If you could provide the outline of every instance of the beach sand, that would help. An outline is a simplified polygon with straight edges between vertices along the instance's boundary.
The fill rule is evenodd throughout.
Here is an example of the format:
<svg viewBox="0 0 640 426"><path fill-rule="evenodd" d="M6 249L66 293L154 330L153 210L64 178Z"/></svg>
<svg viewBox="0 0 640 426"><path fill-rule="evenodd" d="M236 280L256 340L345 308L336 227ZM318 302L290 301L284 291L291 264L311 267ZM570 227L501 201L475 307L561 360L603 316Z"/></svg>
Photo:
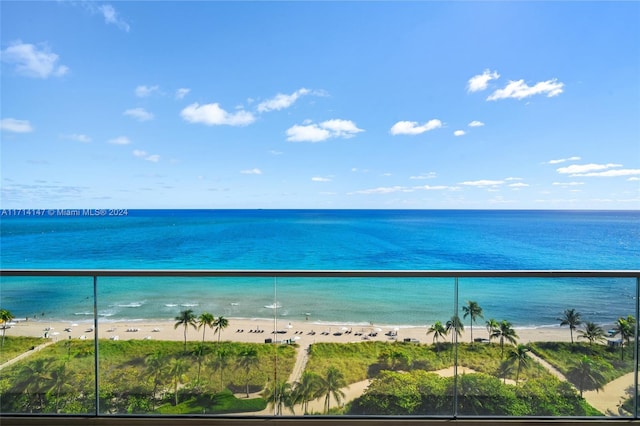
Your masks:
<svg viewBox="0 0 640 426"><path fill-rule="evenodd" d="M291 340L304 346L318 342L358 342L370 340L379 341L388 341L412 339L421 343L433 343L433 335L427 335L428 326L416 327L400 327L389 325L356 326L345 324L337 324L315 323L311 321L293 321L264 319L229 318L229 326L221 332L220 341L264 343L267 338L277 342ZM174 327L175 321L151 320L104 322L98 324L98 338L123 340L134 339L173 340L184 341L184 326ZM42 337L47 333L47 337L54 340L67 339L94 339L93 322L83 322L30 320L18 322L7 331L7 335ZM538 341L570 341L569 329L557 327L515 328L518 335L518 343L526 343ZM188 327L187 334L187 341L201 341L203 331ZM474 338L488 338L488 332L482 325L474 326L473 333ZM213 329L207 328L205 332L205 340L210 341L218 341L218 336ZM458 342L469 342L468 325ZM374 337L370 333L378 333Z"/></svg>

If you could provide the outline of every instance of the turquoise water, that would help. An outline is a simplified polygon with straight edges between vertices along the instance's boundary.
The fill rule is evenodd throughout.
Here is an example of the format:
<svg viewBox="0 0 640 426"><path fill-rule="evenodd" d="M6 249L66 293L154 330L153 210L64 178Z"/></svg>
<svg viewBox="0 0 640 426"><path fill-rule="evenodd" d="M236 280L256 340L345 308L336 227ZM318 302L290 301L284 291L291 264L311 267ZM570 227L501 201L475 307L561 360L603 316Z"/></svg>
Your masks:
<svg viewBox="0 0 640 426"><path fill-rule="evenodd" d="M344 269L399 270L428 269L533 270L583 269L632 270L640 267L640 212L546 211L520 211L258 210L130 210L124 216L3 216L0 225L3 268L188 269ZM310 321L416 325L422 325L449 318L454 310L453 279L316 279L290 278L160 279L106 278L99 280L99 313L104 320L156 318L171 319L182 309L248 318L273 316L275 310L264 307L279 301L278 316L301 321L311 312ZM474 299L483 307L486 318L508 319L521 327L557 324L556 318L567 308L577 308L585 319L605 324L633 312L634 280L626 279L527 279L460 279L459 303ZM19 317L45 314L46 318L84 320L92 318L92 280L85 278L3 278L0 295L2 306Z"/></svg>

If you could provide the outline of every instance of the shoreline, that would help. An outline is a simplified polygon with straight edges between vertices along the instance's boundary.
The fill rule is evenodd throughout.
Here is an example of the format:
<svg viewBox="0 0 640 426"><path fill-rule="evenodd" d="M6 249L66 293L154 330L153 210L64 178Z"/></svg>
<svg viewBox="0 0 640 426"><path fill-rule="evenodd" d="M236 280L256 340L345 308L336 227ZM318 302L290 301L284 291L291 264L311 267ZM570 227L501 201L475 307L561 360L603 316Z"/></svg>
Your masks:
<svg viewBox="0 0 640 426"><path fill-rule="evenodd" d="M331 322L278 320L259 318L228 318L229 326L220 332L220 341L229 341L253 343L265 343L266 338L279 342L288 341L300 344L310 344L322 342L349 343L364 341L403 341L407 339L413 343L433 344L433 334L427 334L428 326L393 325ZM175 327L176 320L157 320L135 319L133 320L108 320L98 322L98 335L99 339L124 340L136 339L184 341L184 326ZM56 341L66 339L94 339L93 321L55 320L17 320L6 332L7 336L45 337ZM558 326L541 326L539 327L513 327L518 336L517 342L525 344L531 342L550 341L567 342L571 341L569 329ZM187 341L193 342L202 341L203 330L189 326L187 332ZM489 339L488 333L484 325L473 325L473 338ZM218 335L208 326L205 332L205 341L218 341ZM462 343L470 341L469 327L465 325L465 329L457 341ZM574 340L579 342L577 335L574 330ZM442 342L451 340L450 334Z"/></svg>

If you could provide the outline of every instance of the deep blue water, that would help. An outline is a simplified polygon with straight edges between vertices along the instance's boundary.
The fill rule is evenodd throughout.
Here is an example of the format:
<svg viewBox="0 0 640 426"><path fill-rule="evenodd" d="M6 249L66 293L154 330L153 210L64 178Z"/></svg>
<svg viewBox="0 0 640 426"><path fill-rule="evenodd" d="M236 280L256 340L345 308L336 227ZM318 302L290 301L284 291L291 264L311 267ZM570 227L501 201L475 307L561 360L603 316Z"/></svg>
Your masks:
<svg viewBox="0 0 640 426"><path fill-rule="evenodd" d="M426 210L129 210L127 216L2 216L0 224L1 264L2 268L189 269L367 269L376 270L449 269L526 270L573 269L640 270L640 211L574 211ZM283 307L278 314L297 320L310 311L312 320L419 325L449 318L453 308L453 281L448 279L414 280L352 279L348 280L268 279L120 279L100 279L99 312L106 318L172 318L185 306L229 316L268 317L274 311L263 307L277 299ZM466 280L460 280L460 301L477 300L484 309L485 317L506 318L521 326L553 324L565 308L578 308L587 319L606 323L633 312L634 281L629 279L569 280ZM83 318L92 312L90 279L3 278L0 303L20 317L44 312L55 318Z"/></svg>

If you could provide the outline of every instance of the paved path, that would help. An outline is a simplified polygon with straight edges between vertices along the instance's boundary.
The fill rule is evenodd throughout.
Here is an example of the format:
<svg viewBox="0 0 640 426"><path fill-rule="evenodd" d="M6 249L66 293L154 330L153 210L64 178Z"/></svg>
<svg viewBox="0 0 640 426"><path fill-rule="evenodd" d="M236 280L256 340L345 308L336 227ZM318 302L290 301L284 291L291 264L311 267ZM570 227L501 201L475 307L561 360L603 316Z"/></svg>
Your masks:
<svg viewBox="0 0 640 426"><path fill-rule="evenodd" d="M49 340L49 341L37 346L32 350L23 353L11 359L0 365L0 370L1 370L17 362L46 347L55 343L53 340Z"/></svg>
<svg viewBox="0 0 640 426"><path fill-rule="evenodd" d="M590 405L606 415L611 416L629 416L629 414L619 410L623 400L627 398L626 391L629 387L634 385L634 373L629 373L606 384L601 391L583 391L583 397ZM570 383L564 375L549 363L529 351L528 355L540 364L551 374L563 381Z"/></svg>

